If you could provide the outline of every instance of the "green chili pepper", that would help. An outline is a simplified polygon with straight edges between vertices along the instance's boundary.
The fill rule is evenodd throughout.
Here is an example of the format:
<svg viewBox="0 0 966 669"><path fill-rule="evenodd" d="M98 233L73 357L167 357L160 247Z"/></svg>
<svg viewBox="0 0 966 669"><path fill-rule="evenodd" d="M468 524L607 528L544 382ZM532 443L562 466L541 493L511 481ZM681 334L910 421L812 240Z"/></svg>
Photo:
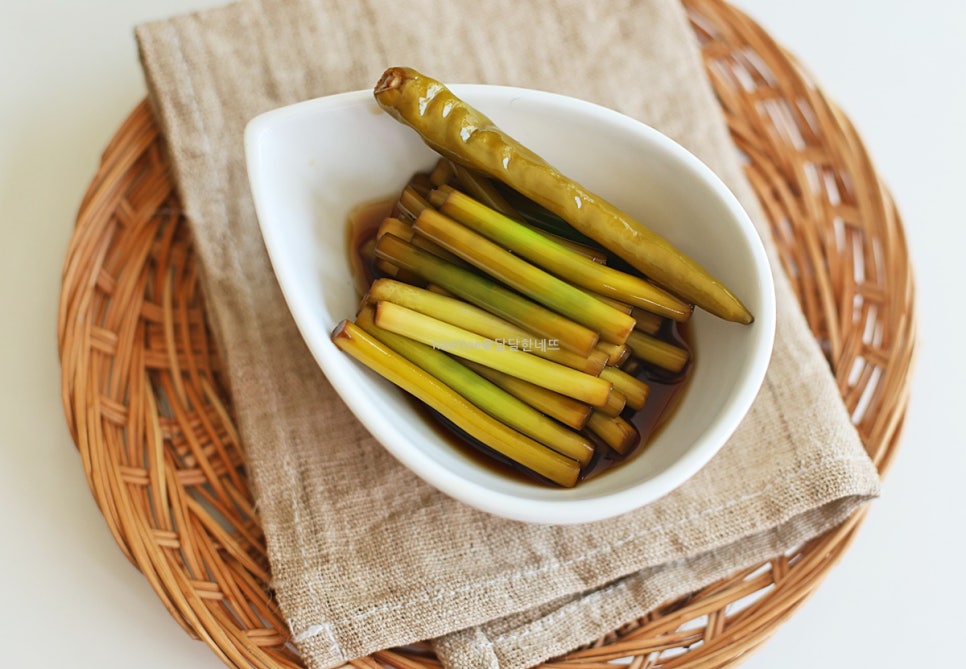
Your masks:
<svg viewBox="0 0 966 669"><path fill-rule="evenodd" d="M410 68L392 67L384 73L375 87L374 95L378 104L394 118L415 130L429 146L445 157L500 181L564 219L580 232L595 240L655 281L684 299L724 319L748 324L754 318L736 296L698 263L677 249L667 240L606 201L560 173L536 154L502 131L487 117L457 97L441 83Z"/></svg>

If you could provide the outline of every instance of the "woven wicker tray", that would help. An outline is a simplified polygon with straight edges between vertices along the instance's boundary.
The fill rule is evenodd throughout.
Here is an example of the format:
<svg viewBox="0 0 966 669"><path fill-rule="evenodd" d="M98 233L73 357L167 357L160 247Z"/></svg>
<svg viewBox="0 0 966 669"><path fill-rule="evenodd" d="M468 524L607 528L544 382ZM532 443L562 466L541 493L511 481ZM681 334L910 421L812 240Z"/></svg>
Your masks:
<svg viewBox="0 0 966 669"><path fill-rule="evenodd" d="M231 403L209 333L191 244L169 176L162 141L146 103L130 114L104 153L102 164L82 203L64 269L58 329L65 411L93 494L122 550L147 578L168 610L189 633L204 640L229 666L303 667L272 597L264 541L247 482L243 457L232 421ZM893 456L904 415L915 342L914 288L900 219L852 125L787 53L751 20L720 0L685 0L709 74L752 183L769 218L783 264L814 333L836 375L842 397L876 466L884 472ZM789 553L672 602L567 657L568 668L597 667L610 659L634 657L633 667L694 668L726 667L763 642L811 593L848 546L864 514L859 513L839 527ZM359 667L435 668L439 664L425 645L384 651L350 663Z"/></svg>

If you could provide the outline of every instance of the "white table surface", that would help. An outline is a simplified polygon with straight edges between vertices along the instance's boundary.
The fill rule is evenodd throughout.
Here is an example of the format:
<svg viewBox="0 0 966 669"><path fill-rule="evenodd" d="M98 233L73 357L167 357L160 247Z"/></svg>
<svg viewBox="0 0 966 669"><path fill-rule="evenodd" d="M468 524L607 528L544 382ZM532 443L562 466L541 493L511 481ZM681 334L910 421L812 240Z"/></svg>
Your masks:
<svg viewBox="0 0 966 669"><path fill-rule="evenodd" d="M141 575L120 554L91 496L62 412L55 330L61 266L78 204L115 129L145 93L131 29L141 21L223 3L212 0L32 0L28 3L6 0L0 9L0 304L0 567L2 667L27 667L212 669L223 665L203 643L190 639L168 614ZM902 210L917 278L922 344L903 443L885 485L855 543L811 600L745 665L748 669L876 666L881 668L954 666L963 629L966 506L963 501L966 458L963 415L966 320L961 302L966 279L966 228L963 199L966 188L966 87L961 67L966 63L966 4L956 0L810 0L736 0L805 63L857 125Z"/></svg>

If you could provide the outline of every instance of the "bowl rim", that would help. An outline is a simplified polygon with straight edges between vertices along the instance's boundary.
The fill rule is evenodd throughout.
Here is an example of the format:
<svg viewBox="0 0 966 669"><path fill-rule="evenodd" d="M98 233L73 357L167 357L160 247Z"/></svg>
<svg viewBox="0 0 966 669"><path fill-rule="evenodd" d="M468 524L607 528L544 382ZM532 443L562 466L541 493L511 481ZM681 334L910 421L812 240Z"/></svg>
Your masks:
<svg viewBox="0 0 966 669"><path fill-rule="evenodd" d="M719 452L744 418L760 390L773 352L777 316L771 263L758 230L734 194L714 171L687 149L652 126L607 107L572 96L522 87L472 83L447 85L456 95L470 100L483 95L539 97L552 104L576 107L576 111L593 114L613 127L641 135L682 162L686 168L711 189L733 215L754 259L761 300L755 315L755 335L758 339L738 390L719 412L719 417L701 436L699 447L687 449L660 473L638 483L592 497L527 499L489 487L457 473L434 460L429 453L399 436L387 420L373 420L369 399L362 387L329 379L331 385L368 432L403 465L444 494L490 514L522 522L546 524L573 524L603 520L655 502L690 479ZM304 311L294 307L285 270L275 263L278 253L268 221L271 217L258 177L261 163L260 142L267 132L292 115L322 113L327 109L357 106L378 110L370 89L360 89L297 102L261 113L247 123L244 133L244 147L251 193L260 230L286 303L306 344L325 375L332 351L345 355L334 347L319 347L306 333L317 328L307 323ZM399 124L400 131L413 131Z"/></svg>

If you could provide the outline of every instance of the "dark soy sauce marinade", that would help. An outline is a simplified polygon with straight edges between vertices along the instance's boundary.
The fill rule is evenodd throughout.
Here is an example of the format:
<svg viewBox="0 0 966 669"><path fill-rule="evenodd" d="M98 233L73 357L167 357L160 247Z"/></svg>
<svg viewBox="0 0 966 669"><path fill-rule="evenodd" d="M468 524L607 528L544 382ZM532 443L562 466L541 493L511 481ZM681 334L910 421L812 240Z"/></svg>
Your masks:
<svg viewBox="0 0 966 669"><path fill-rule="evenodd" d="M593 458L581 472L580 481L586 480L628 461L644 450L673 414L689 378L694 356L687 324L667 321L655 336L690 351L690 361L680 373L672 373L644 364L633 374L649 385L650 391L644 407L640 411L626 410L622 416L636 427L640 435L638 443L622 455L600 443ZM387 199L361 205L351 212L348 220L347 249L357 291L363 296L370 282L382 275L367 258L366 249L373 244L380 224L392 212L394 199ZM513 479L522 480L543 479L467 435L440 414L420 401L411 398L414 407L441 438L481 466Z"/></svg>

